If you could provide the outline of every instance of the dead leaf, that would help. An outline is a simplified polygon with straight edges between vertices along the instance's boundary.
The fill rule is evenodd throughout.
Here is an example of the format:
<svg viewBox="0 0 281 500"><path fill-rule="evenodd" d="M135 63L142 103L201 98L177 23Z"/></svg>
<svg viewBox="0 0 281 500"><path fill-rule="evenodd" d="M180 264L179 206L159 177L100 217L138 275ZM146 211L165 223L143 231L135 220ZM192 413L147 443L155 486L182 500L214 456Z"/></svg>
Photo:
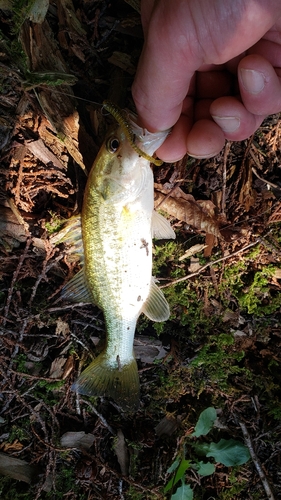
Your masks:
<svg viewBox="0 0 281 500"><path fill-rule="evenodd" d="M217 220L208 214L202 206L188 195L188 200L186 199L187 195L183 198L173 198L174 190L171 196L168 197L156 190L155 195L155 202L156 208L160 208L167 212L170 215L193 226L197 229L214 235L222 238L219 228Z"/></svg>
<svg viewBox="0 0 281 500"><path fill-rule="evenodd" d="M197 253L199 253L203 251L207 246L208 245L200 244L196 244L189 248L179 259L179 261L181 261L190 257Z"/></svg>
<svg viewBox="0 0 281 500"><path fill-rule="evenodd" d="M3 475L8 476L14 479L26 482L27 483L31 483L34 478L37 474L38 469L34 466L30 466L26 461L11 457L7 454L0 452L0 474Z"/></svg>
<svg viewBox="0 0 281 500"><path fill-rule="evenodd" d="M49 374L49 377L54 379L58 379L62 378L64 371L64 367L66 363L66 358L64 357L60 357L58 358L57 358L52 362Z"/></svg>
<svg viewBox="0 0 281 500"><path fill-rule="evenodd" d="M9 451L12 452L19 451L23 448L23 444L21 443L16 439L16 440L11 443L7 442L2 443L0 447L1 447L1 451L2 450L5 452Z"/></svg>
<svg viewBox="0 0 281 500"><path fill-rule="evenodd" d="M161 341L156 339L152 339L148 337L135 337L134 342L134 349L135 357L140 360L144 363L152 363L156 360L162 359L166 356L167 352L163 345Z"/></svg>
<svg viewBox="0 0 281 500"><path fill-rule="evenodd" d="M119 463L122 475L126 476L128 475L129 467L129 458L127 446L125 440L124 435L121 429L118 429L114 444L114 450L117 456L118 462Z"/></svg>
<svg viewBox="0 0 281 500"><path fill-rule="evenodd" d="M64 366L63 374L62 375L62 379L65 380L69 375L72 371L74 367L74 355L73 357L72 355L68 357L67 361Z"/></svg>
<svg viewBox="0 0 281 500"><path fill-rule="evenodd" d="M200 268L201 266L199 260L199 258L193 257L190 260L190 265L188 267L188 271L191 273L197 272Z"/></svg>
<svg viewBox="0 0 281 500"><path fill-rule="evenodd" d="M89 450L93 444L95 438L92 433L91 435L90 433L86 434L83 430L79 432L67 432L62 435L61 438L60 442L62 447L71 448L76 448L83 449L89 451Z"/></svg>
<svg viewBox="0 0 281 500"><path fill-rule="evenodd" d="M69 334L70 330L68 323L64 321L59 317L57 320L56 328L56 332L55 330L56 335L61 335L66 336Z"/></svg>
<svg viewBox="0 0 281 500"><path fill-rule="evenodd" d="M155 428L155 431L158 437L165 435L171 436L176 429L178 428L180 421L181 420L177 418L173 415L166 415L157 425Z"/></svg>

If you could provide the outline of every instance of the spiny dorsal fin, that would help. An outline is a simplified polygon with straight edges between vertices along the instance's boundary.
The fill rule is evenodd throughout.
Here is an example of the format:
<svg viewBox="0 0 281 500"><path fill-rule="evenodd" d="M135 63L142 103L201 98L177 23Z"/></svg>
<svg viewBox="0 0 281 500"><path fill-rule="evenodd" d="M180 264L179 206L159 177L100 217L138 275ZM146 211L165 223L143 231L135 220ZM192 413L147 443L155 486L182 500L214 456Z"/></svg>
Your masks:
<svg viewBox="0 0 281 500"><path fill-rule="evenodd" d="M153 279L152 279L151 283L150 292L148 297L141 311L151 320L157 322L166 321L170 315L170 311L169 306L166 300L162 291L158 288Z"/></svg>
<svg viewBox="0 0 281 500"><path fill-rule="evenodd" d="M83 268L63 287L61 295L62 299L72 302L94 302L87 288L86 282L85 281L84 270Z"/></svg>
<svg viewBox="0 0 281 500"><path fill-rule="evenodd" d="M116 361L116 368L109 363L103 353L101 353L82 373L71 388L81 394L85 394L91 396L103 396L112 397L122 411L127 412L137 411L139 405L139 378L136 360L132 357L131 362L120 367Z"/></svg>
<svg viewBox="0 0 281 500"><path fill-rule="evenodd" d="M171 226L168 220L157 212L153 210L152 219L152 234L154 238L159 239L175 239L176 236L174 231Z"/></svg>

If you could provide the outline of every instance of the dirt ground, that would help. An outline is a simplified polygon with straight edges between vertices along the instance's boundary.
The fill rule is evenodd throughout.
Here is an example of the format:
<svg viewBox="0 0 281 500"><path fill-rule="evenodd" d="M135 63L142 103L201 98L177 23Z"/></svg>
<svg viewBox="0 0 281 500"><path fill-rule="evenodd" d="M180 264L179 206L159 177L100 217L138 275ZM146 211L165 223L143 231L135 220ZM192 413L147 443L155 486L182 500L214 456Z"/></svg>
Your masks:
<svg viewBox="0 0 281 500"><path fill-rule="evenodd" d="M164 324L154 324L141 316L138 326L135 345L141 384L141 408L134 414L122 414L113 402L105 398L81 397L70 389L79 373L101 349L105 338L102 312L90 304L62 302L60 290L79 269L79 264L65 245L56 243L56 235L70 217L80 213L87 176L111 119L102 108L104 98L134 110L130 91L143 41L137 1L66 0L31 2L0 0L0 309L0 499L77 499L140 500L144 499L251 500L281 499L281 405L280 401L281 211L281 123L279 115L269 117L248 141L227 145L218 157L199 161L187 157L179 162L155 167L155 205L171 222L177 234L176 242L157 241L154 247L154 271L170 305L172 317ZM208 462L202 448L222 439L232 439L246 447L251 458L231 466L212 458L213 473L199 474L198 463ZM191 437L202 410L216 408L217 418L208 436Z"/></svg>

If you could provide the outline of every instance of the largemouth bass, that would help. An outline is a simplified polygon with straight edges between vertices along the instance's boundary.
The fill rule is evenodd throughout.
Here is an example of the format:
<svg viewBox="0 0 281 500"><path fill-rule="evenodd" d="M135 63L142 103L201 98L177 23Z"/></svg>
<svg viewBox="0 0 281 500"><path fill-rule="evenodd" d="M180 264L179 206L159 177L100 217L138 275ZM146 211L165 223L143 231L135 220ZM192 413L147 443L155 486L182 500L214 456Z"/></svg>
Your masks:
<svg viewBox="0 0 281 500"><path fill-rule="evenodd" d="M82 213L83 268L65 287L63 294L66 299L91 301L103 311L106 328L106 348L82 373L75 384L75 388L82 394L112 397L123 411L135 411L139 404L139 379L137 365L133 351L134 334L139 315L144 312L152 321L166 321L169 316L169 307L163 294L152 279L152 237L163 238L174 238L175 234L166 219L154 211L153 173L148 160L140 155L132 147L122 127L118 127L107 135L90 172L85 191ZM151 156L165 140L167 132L153 134L140 128L134 121L135 117L131 114L128 119L134 134L136 145Z"/></svg>

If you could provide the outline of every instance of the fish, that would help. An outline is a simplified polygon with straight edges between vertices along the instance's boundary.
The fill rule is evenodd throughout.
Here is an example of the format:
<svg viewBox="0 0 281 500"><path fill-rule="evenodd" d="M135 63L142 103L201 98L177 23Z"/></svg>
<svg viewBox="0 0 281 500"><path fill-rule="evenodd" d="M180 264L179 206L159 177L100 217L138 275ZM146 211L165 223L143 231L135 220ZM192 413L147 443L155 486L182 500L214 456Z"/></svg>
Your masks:
<svg viewBox="0 0 281 500"><path fill-rule="evenodd" d="M166 321L170 314L169 306L162 291L158 287L152 274L152 238L175 239L175 233L167 220L154 210L154 193L153 174L149 159L160 146L167 136L168 131L152 133L136 124L137 116L128 111L126 122L132 131L136 148L132 146L122 122L107 134L88 176L83 201L81 219L77 217L69 227L68 236L64 236L64 241L73 239L76 252L80 257L82 268L64 287L62 295L65 300L91 302L103 310L106 332L106 343L105 348L80 375L73 387L78 393L93 396L111 397L123 412L134 412L139 408L140 388L138 369L133 350L134 335L138 318L143 313L151 320L156 322Z"/></svg>

